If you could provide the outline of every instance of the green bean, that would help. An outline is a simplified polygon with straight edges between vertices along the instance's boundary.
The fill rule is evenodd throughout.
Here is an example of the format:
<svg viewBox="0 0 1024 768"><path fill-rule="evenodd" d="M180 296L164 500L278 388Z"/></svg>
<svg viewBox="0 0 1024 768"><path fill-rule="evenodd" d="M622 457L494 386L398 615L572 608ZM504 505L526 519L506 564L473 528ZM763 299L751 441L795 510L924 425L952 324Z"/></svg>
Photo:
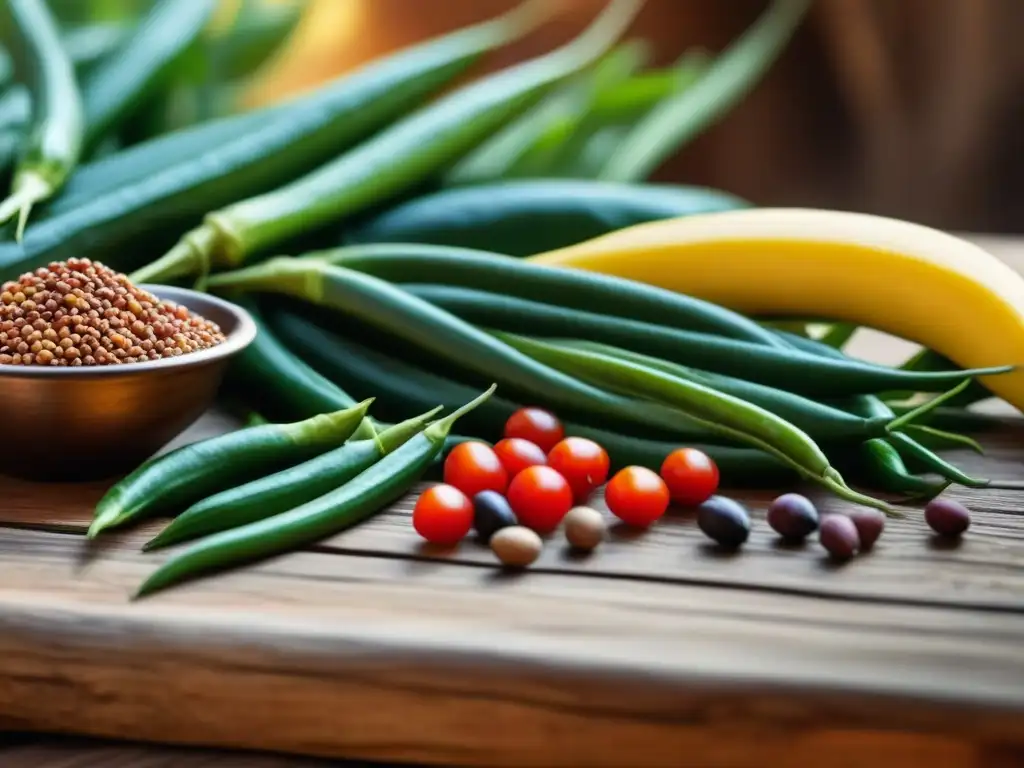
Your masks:
<svg viewBox="0 0 1024 768"><path fill-rule="evenodd" d="M86 145L91 148L116 124L144 104L146 96L163 85L170 72L198 39L217 7L217 0L159 0L135 27L131 36L117 52L100 63L83 84L87 124Z"/></svg>
<svg viewBox="0 0 1024 768"><path fill-rule="evenodd" d="M456 420L490 397L495 388L494 384L487 391L444 418L437 421L337 489L288 511L204 538L160 566L138 589L137 598L187 578L240 563L264 558L315 542L366 520L408 492L434 461Z"/></svg>
<svg viewBox="0 0 1024 768"><path fill-rule="evenodd" d="M702 78L675 98L667 101L657 107L630 132L610 157L598 176L602 179L620 181L638 181L646 178L671 155L706 127L720 118L749 91L773 63L799 25L810 4L810 0L776 0L745 33L714 60Z"/></svg>
<svg viewBox="0 0 1024 768"><path fill-rule="evenodd" d="M438 407L391 427L370 439L354 440L300 464L220 492L191 505L142 548L148 551L243 525L267 518L313 500L342 485L424 430L431 419L442 407Z"/></svg>
<svg viewBox="0 0 1024 768"><path fill-rule="evenodd" d="M10 195L0 203L0 224L18 216L15 240L21 240L32 207L56 193L77 165L85 134L85 112L72 63L60 40L56 22L43 0L7 0L4 6L15 31L13 48L18 69L30 88L32 108L32 123L15 166Z"/></svg>
<svg viewBox="0 0 1024 768"><path fill-rule="evenodd" d="M902 430L914 437L916 441L929 448L936 450L966 448L983 455L985 452L981 445L974 439L964 435L948 432L925 425L919 424L909 424Z"/></svg>
<svg viewBox="0 0 1024 768"><path fill-rule="evenodd" d="M406 259L388 255L396 248L423 250L431 246L368 246L324 252L327 260L389 279L414 281L443 275L448 284L400 283L403 289L474 324L531 336L558 336L605 342L702 370L725 374L812 397L839 397L869 393L912 380L915 387L941 389L978 371L915 374L855 360L841 354L836 358L827 358L808 350L764 346L668 326L688 327L685 315L675 310L670 300L655 302L660 294L653 294L648 302L649 312L638 299L635 313L651 317L649 322L616 316L614 285L621 282L620 294L628 288L628 282L614 278L602 292L580 293L579 300L573 296L574 283L558 281L558 273L533 281L533 272L527 269L521 279L513 270L497 270L504 284L486 277L484 263L479 264L479 278L473 264L462 265L458 260ZM484 282L490 290L462 286ZM601 307L606 314L588 311L586 307ZM467 251L465 258L472 260L475 252ZM539 267L549 273L559 268ZM371 256L359 255L372 248ZM335 255L355 254L352 258Z"/></svg>
<svg viewBox="0 0 1024 768"><path fill-rule="evenodd" d="M887 503L860 494L847 487L841 475L830 464L827 456L809 435L769 411L740 399L660 371L596 352L579 350L497 331L497 336L512 346L552 365L625 393L666 403L678 408L705 427L769 453L810 479L824 486L842 498L892 513Z"/></svg>
<svg viewBox="0 0 1024 768"><path fill-rule="evenodd" d="M209 287L232 290L273 292L293 296L314 304L330 308L375 326L455 364L496 380L518 394L547 401L557 408L614 418L629 424L642 424L688 438L694 434L695 422L677 410L614 395L539 362L475 327L377 278L317 260L278 258L241 270L214 275L209 282Z"/></svg>
<svg viewBox="0 0 1024 768"><path fill-rule="evenodd" d="M949 480L933 481L910 473L896 448L884 440L876 438L862 442L857 446L859 466L866 476L868 483L882 491L907 494L921 498L931 498L938 495L951 484Z"/></svg>
<svg viewBox="0 0 1024 768"><path fill-rule="evenodd" d="M98 502L88 536L94 538L104 530L188 505L208 495L277 469L309 459L335 447L349 438L362 420L372 401L367 400L348 409L287 424L269 424L240 430L186 445L168 453L151 458L110 489Z"/></svg>
<svg viewBox="0 0 1024 768"><path fill-rule="evenodd" d="M136 274L137 281L153 282L207 271L207 265L237 266L253 253L357 211L419 184L473 148L479 141L523 111L552 88L592 63L614 43L642 5L643 0L612 0L596 22L573 41L548 55L533 59L471 83L398 122L360 146L290 184L210 213L202 225L186 234L179 243L155 263Z"/></svg>
<svg viewBox="0 0 1024 768"><path fill-rule="evenodd" d="M406 282L428 282L440 275L444 276L445 283L509 294L579 310L587 310L599 305L605 314L659 323L667 326L701 331L776 347L788 347L772 331L741 315L712 303L642 283L583 270L540 265L506 256L467 249L421 244L383 243L338 248L310 253L304 259L339 265L390 280Z"/></svg>
<svg viewBox="0 0 1024 768"><path fill-rule="evenodd" d="M654 357L599 343L564 339L552 340L547 342L555 346L591 351L657 370L666 374L691 381L741 399L770 411L815 438L830 441L849 439L879 437L887 434L890 419L879 417L859 417L846 411L792 393L739 379L698 371Z"/></svg>
<svg viewBox="0 0 1024 768"><path fill-rule="evenodd" d="M399 414L438 403L449 409L467 401L474 390L462 383L427 371L404 360L394 358L325 329L292 312L280 310L269 315L268 320L280 338L324 375L354 393L373 393L375 404ZM703 443L690 443L710 456L718 465L724 487L747 487L784 486L793 480L794 472L779 461L762 451ZM647 439L562 418L566 435L590 438L605 447L615 468L638 464L657 471L666 457L681 445L677 442ZM501 437L505 421L524 405L495 396L462 418L467 432L479 439L493 441Z"/></svg>

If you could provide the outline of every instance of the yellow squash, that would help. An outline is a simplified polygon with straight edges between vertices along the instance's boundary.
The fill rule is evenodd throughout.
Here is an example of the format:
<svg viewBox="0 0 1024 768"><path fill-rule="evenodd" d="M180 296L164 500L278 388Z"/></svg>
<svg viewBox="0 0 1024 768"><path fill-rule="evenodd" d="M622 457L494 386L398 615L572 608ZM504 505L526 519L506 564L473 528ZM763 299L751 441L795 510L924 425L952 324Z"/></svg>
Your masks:
<svg viewBox="0 0 1024 768"><path fill-rule="evenodd" d="M534 262L574 267L624 277L703 298L749 315L793 317L852 322L913 341L944 355L962 367L1024 364L1024 277L982 249L962 239L931 228L899 220L863 214L823 210L762 208L706 214L647 223L617 231L576 245L530 257ZM1024 411L1024 369L984 379L985 386L1017 408Z"/></svg>

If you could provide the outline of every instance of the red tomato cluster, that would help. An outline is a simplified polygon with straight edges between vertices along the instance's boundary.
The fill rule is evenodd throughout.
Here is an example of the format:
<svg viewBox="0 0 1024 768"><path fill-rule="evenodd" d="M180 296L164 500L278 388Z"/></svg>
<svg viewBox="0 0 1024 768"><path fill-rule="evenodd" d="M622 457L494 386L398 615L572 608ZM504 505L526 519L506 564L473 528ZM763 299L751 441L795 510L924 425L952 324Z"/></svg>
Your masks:
<svg viewBox="0 0 1024 768"><path fill-rule="evenodd" d="M473 528L474 509L472 498L481 491L493 491L504 495L519 524L545 535L555 530L572 507L584 503L594 490L607 483L604 497L610 511L628 525L649 526L664 514L670 502L689 506L701 504L717 490L719 476L717 467L707 455L693 448L680 448L667 457L658 472L634 465L619 470L609 481L610 461L606 450L595 441L581 437L565 437L563 425L555 415L541 408L529 407L516 411L506 422L503 438L493 448L480 441L459 444L449 454L444 463L443 483L426 490L418 499L413 512L413 526L424 539L439 544L455 544Z"/></svg>

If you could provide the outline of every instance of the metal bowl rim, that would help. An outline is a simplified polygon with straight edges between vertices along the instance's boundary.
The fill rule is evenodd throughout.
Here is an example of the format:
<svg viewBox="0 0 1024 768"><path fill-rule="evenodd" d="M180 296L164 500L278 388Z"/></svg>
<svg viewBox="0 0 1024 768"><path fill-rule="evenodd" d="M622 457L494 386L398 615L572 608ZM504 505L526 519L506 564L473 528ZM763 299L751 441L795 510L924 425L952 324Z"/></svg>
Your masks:
<svg viewBox="0 0 1024 768"><path fill-rule="evenodd" d="M236 320L235 327L223 342L211 348L178 356L122 365L70 366L38 366L0 365L0 377L42 378L49 377L86 377L125 376L212 363L229 357L245 349L256 337L257 327L253 318L244 308L208 293L173 286L142 284L139 288L146 290L160 298L183 304L192 311L205 316L191 305L189 299L201 297L201 301L214 306L233 316Z"/></svg>

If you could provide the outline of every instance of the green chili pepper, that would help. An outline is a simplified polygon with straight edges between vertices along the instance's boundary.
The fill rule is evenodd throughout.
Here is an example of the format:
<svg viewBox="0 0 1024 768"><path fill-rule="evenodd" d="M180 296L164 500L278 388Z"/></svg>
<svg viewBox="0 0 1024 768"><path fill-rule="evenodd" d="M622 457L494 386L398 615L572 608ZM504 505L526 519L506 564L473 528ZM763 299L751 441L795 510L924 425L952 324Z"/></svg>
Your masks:
<svg viewBox="0 0 1024 768"><path fill-rule="evenodd" d="M274 292L291 295L365 321L455 364L494 379L518 393L547 401L557 408L572 412L584 411L618 420L624 424L643 424L684 437L694 437L696 424L677 410L614 395L539 362L475 327L377 278L317 260L278 258L245 269L213 276L208 283L211 288Z"/></svg>
<svg viewBox="0 0 1024 768"><path fill-rule="evenodd" d="M431 373L402 359L386 355L378 348L371 348L338 334L337 322L330 332L293 312L279 310L267 316L279 337L322 374L354 393L373 393L376 404L396 416L437 403L454 409L469 399L475 390L463 383ZM795 474L791 469L763 451L687 441L707 454L718 464L723 487L783 487L792 482ZM649 439L566 419L561 413L566 435L590 438L606 448L613 468L636 464L658 471L666 457L681 443ZM495 396L464 416L460 422L476 439L495 440L501 437L505 422L524 405Z"/></svg>
<svg viewBox="0 0 1024 768"><path fill-rule="evenodd" d="M424 430L430 419L442 408L438 406L427 412L389 428L373 438L352 441L303 463L210 496L192 505L142 548L151 550L247 524L270 517L317 498L342 485Z"/></svg>
<svg viewBox="0 0 1024 768"><path fill-rule="evenodd" d="M644 0L612 0L604 12L585 32L562 48L471 83L398 122L360 146L291 183L266 194L243 200L209 214L203 224L185 235L170 252L132 277L138 282L161 282L171 278L205 272L209 264L225 267L239 266L250 254L360 210L419 184L476 146L479 141L528 108L541 96L600 57L617 39L642 6Z"/></svg>
<svg viewBox="0 0 1024 768"><path fill-rule="evenodd" d="M367 400L348 409L289 424L270 424L247 428L190 444L150 459L109 490L98 502L88 536L93 539L103 530L191 504L208 495L275 470L312 458L339 445L349 438L363 418L373 400Z"/></svg>
<svg viewBox="0 0 1024 768"><path fill-rule="evenodd" d="M204 572L275 555L315 542L364 521L405 494L422 476L444 446L445 440L456 421L464 414L486 400L496 388L493 384L486 392L446 417L434 423L337 489L289 511L204 538L160 566L138 589L136 598Z"/></svg>
<svg viewBox="0 0 1024 768"><path fill-rule="evenodd" d="M870 485L883 491L907 494L916 498L932 498L942 492L952 483L948 480L932 481L909 472L897 449L883 439L871 439L858 444L858 464Z"/></svg>
<svg viewBox="0 0 1024 768"><path fill-rule="evenodd" d="M580 350L498 332L497 336L512 346L555 366L629 394L666 403L678 408L704 427L770 453L803 475L827 488L840 497L893 514L893 510L884 502L860 494L847 487L841 475L830 464L828 458L817 444L805 433L769 411L740 399L656 370L595 352Z"/></svg>
<svg viewBox="0 0 1024 768"><path fill-rule="evenodd" d="M62 186L77 164L85 135L85 113L72 62L61 42L56 23L44 0L7 0L4 6L16 33L13 49L17 68L26 79L30 90L32 107L32 123L14 171L10 196L0 203L0 224L18 216L16 239L20 242L33 205L49 198Z"/></svg>

